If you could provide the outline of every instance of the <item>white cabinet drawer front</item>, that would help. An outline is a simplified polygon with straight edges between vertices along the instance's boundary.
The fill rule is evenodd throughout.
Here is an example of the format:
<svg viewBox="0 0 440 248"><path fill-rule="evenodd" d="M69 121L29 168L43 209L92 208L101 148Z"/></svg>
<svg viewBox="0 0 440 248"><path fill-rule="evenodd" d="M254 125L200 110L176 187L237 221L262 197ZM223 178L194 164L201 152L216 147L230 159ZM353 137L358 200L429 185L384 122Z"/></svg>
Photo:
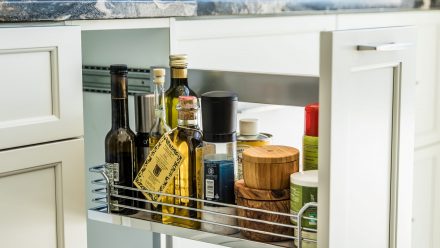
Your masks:
<svg viewBox="0 0 440 248"><path fill-rule="evenodd" d="M171 24L171 53L187 53L189 57L189 64L190 68L205 69L283 74L310 75L319 76L319 31L333 30L335 26L335 16L325 16L253 18L201 20L177 21Z"/></svg>
<svg viewBox="0 0 440 248"><path fill-rule="evenodd" d="M84 151L82 138L67 141L50 143L43 145L8 150L0 152L0 199L0 213L1 247L23 248L27 247L44 248L86 248L86 226L84 180Z"/></svg>
<svg viewBox="0 0 440 248"><path fill-rule="evenodd" d="M80 41L80 31L78 27L67 27L0 28L0 36L4 38L0 42L0 69L2 76L0 83L0 133L2 140L0 144L0 149L15 147L74 137L83 136L82 105L81 58Z"/></svg>

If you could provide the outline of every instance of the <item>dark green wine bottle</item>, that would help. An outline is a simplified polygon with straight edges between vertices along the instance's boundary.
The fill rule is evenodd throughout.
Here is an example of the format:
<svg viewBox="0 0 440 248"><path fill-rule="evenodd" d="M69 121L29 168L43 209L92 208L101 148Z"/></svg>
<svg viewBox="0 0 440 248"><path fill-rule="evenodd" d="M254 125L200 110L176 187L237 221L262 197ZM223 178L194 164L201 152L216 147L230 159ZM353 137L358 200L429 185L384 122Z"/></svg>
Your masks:
<svg viewBox="0 0 440 248"><path fill-rule="evenodd" d="M111 81L111 94L112 116L112 125L111 129L107 134L105 140L105 159L106 163L111 163L113 172L111 177L114 184L129 187L133 187L134 174L136 166L135 141L135 136L133 132L129 127L128 106L127 75L128 71L126 65L110 65ZM116 197L111 197L112 206L110 211L118 213L131 214L135 211L119 206L113 205L116 204L134 206L133 201ZM111 193L132 197L134 191L114 188Z"/></svg>

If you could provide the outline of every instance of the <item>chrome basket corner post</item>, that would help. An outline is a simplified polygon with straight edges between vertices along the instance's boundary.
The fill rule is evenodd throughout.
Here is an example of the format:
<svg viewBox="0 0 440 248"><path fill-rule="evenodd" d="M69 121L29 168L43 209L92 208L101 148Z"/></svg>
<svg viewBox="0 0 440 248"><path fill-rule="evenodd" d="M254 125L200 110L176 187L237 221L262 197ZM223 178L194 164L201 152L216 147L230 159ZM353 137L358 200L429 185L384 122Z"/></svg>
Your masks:
<svg viewBox="0 0 440 248"><path fill-rule="evenodd" d="M319 205L315 202L311 202L307 203L301 208L296 217L297 221L297 226L298 234L297 241L298 239L298 244L297 248L302 248L302 241L303 243L302 232L303 229L302 224L302 219L305 211L312 207L317 208L318 206ZM317 218L306 218L309 219L316 220L317 222Z"/></svg>
<svg viewBox="0 0 440 248"><path fill-rule="evenodd" d="M92 181L92 184L98 185L105 186L106 211L107 213L111 213L111 184L110 179L106 172L106 164L102 165L100 165L89 168L90 173L91 172L96 173L101 175L103 179L99 179L95 180ZM92 193L98 194L102 193L103 188L99 188L92 191ZM92 202L97 202L102 203L103 198L101 197L99 198L94 198L93 197Z"/></svg>

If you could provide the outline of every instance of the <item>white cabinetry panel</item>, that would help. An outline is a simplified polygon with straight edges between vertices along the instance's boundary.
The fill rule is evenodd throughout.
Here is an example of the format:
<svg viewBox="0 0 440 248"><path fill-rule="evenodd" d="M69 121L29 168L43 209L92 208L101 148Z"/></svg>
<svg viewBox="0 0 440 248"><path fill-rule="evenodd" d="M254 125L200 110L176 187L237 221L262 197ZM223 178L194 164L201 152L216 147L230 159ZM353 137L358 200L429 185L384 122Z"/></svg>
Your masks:
<svg viewBox="0 0 440 248"><path fill-rule="evenodd" d="M0 42L0 70L2 75L0 97L0 135L3 139L0 143L0 149L15 147L75 137L83 136L82 95L81 66L81 47L80 31L79 27L55 26L53 27L32 27L0 28L0 34L3 38Z"/></svg>
<svg viewBox="0 0 440 248"><path fill-rule="evenodd" d="M391 26L413 25L417 27L417 35L416 78L417 83L416 88L415 118L416 122L415 127L416 136L415 143L416 147L426 146L440 141L440 61L440 11L421 11L413 12L389 13L349 14L337 15L338 29L348 29L369 28Z"/></svg>
<svg viewBox="0 0 440 248"><path fill-rule="evenodd" d="M2 76L5 83L9 82L7 89L0 91L0 98L2 102L6 103L16 111L4 111L0 117L0 121L5 127L8 122L12 125L17 122L24 121L27 119L39 119L50 118L54 115L58 115L53 110L57 107L55 102L53 101L52 92L51 59L55 59L53 53L55 50L51 48L46 49L26 50L16 53L12 53L0 54L0 67L3 71ZM19 68L25 73L20 73L16 70ZM25 96L25 98L18 96Z"/></svg>
<svg viewBox="0 0 440 248"><path fill-rule="evenodd" d="M72 140L22 148L7 150L0 152L0 196L0 223L2 247L23 248L27 247L44 248L86 248L86 222L84 188L84 162L83 139Z"/></svg>
<svg viewBox="0 0 440 248"><path fill-rule="evenodd" d="M189 64L190 68L266 73L272 73L319 76L319 31L334 30L336 24L334 15L320 16L269 17L251 18L213 19L193 20L178 20L171 22L170 29L171 53L187 53L189 57Z"/></svg>
<svg viewBox="0 0 440 248"><path fill-rule="evenodd" d="M440 232L440 212L438 211L440 208L440 183L438 180L440 177L440 146L438 143L437 145L427 148L415 151L414 177L413 208L413 234L412 247L415 248L421 247L426 248L435 248L440 247L440 236L438 235Z"/></svg>
<svg viewBox="0 0 440 248"><path fill-rule="evenodd" d="M335 248L363 248L410 247L412 197L406 193L412 191L413 131L413 90L415 79L414 61L415 30L410 28L373 29L340 31L324 33L321 39L320 108L319 173L318 244L320 248L328 247ZM377 46L393 44L413 44L402 50L381 51L377 50L359 51L357 45Z"/></svg>
<svg viewBox="0 0 440 248"><path fill-rule="evenodd" d="M56 199L55 172L54 167L45 167L41 168L36 168L31 171L19 172L10 176L0 177L0 195L1 199L0 206L0 228L2 231L1 239L2 247L44 247L51 248L62 247L62 245L57 245L56 220Z"/></svg>

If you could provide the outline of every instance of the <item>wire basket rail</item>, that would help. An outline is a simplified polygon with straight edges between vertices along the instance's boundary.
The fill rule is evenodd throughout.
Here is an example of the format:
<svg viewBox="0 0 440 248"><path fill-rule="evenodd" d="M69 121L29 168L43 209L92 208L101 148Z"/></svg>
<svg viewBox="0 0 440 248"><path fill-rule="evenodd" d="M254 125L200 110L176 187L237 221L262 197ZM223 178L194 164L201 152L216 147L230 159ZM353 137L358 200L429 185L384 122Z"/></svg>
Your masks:
<svg viewBox="0 0 440 248"><path fill-rule="evenodd" d="M102 177L92 180L92 184L98 186L91 192L96 196L91 200L98 206L89 210L89 218L112 223L131 226L136 222L135 226L146 229L150 231L227 246L232 247L294 247L303 248L305 243L316 245L317 240L303 237L303 232L316 234L317 230L313 228L302 227L302 220L308 220L317 223L318 219L313 217L304 216L305 211L311 208L317 208L317 203L306 203L297 214L284 213L262 209L248 207L205 200L201 199L139 189L113 184L105 165L99 165L89 169L90 172L99 174ZM229 207L238 210L250 211L278 216L287 217L293 220L289 224L265 220L250 218L243 216L214 211L207 209L183 206L159 201L151 201L144 198L140 198L118 193L118 190L128 192L140 192L149 193L181 200L187 200L203 204L207 203L221 207ZM248 240L239 234L227 235L218 234L170 225L163 224L152 219L151 214L166 216L228 228L236 229L238 231L242 231L271 236L288 240L290 240L285 242L260 242ZM122 199L133 203L154 204L165 207L172 207L178 209L182 209L199 213L203 213L223 218L230 218L243 221L247 221L271 227L269 231L216 222L214 221L167 213L134 205L121 204L113 200ZM115 207L131 210L136 213L130 215L116 214L110 210ZM274 232L272 227L281 227L291 229L288 235Z"/></svg>

